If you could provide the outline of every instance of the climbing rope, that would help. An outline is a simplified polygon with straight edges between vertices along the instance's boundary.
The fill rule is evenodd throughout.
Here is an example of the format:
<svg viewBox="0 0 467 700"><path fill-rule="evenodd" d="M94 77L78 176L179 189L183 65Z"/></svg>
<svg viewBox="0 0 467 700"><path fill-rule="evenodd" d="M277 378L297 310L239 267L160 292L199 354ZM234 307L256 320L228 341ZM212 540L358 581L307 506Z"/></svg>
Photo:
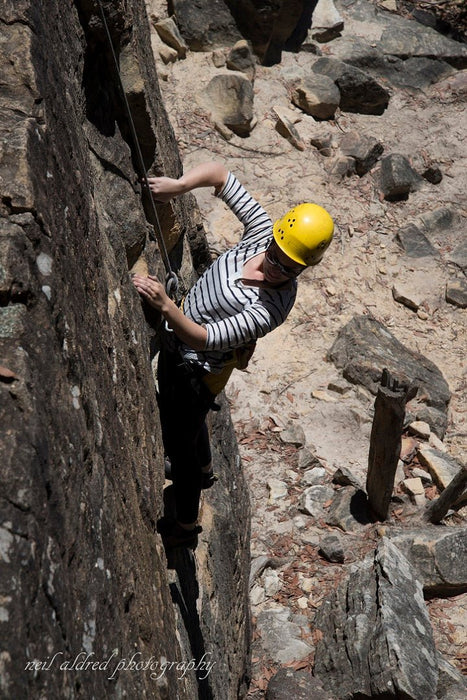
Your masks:
<svg viewBox="0 0 467 700"><path fill-rule="evenodd" d="M179 285L177 275L172 269L154 200L151 193L149 183L139 142L130 108L121 77L118 61L106 19L104 9L101 0L97 0L112 56L118 79L120 89L124 104L141 174L143 187L148 195L155 221L154 228L156 239L163 261L166 272L165 286L167 294L173 298L177 293Z"/></svg>

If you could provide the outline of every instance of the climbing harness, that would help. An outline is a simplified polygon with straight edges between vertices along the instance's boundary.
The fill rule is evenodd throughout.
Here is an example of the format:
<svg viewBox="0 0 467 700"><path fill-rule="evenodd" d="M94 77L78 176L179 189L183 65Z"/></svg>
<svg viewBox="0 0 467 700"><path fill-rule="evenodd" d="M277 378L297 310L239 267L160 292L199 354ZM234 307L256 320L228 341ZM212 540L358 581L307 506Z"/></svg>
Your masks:
<svg viewBox="0 0 467 700"><path fill-rule="evenodd" d="M152 196L141 150L130 108L121 77L118 61L115 51L101 0L97 0L112 56L118 79L120 89L123 100L132 137L142 178L142 183L150 201L155 222L154 227L157 242L163 261L166 272L165 286L167 294L172 298L177 294L179 285L177 275L172 269L154 200Z"/></svg>

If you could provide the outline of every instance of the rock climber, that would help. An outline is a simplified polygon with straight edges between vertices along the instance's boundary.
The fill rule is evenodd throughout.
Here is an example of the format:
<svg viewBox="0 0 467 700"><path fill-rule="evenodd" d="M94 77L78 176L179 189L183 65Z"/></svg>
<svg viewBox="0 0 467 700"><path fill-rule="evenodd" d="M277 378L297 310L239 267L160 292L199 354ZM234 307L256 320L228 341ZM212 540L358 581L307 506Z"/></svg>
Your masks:
<svg viewBox="0 0 467 700"><path fill-rule="evenodd" d="M206 416L211 408L216 409L215 397L223 389L234 367L245 368L254 349L255 342L285 321L295 301L298 276L308 267L319 263L331 242L334 226L330 214L319 205L312 203L299 204L274 223L233 174L219 162L207 162L197 166L179 178L153 177L148 179L153 198L164 202L200 187L214 187L214 194L224 201L244 226L244 233L239 243L216 259L185 296L180 307L167 294L163 285L156 277L135 275L133 281L135 288L148 303L160 312L166 323L158 365L158 396L164 447L169 460L174 491L176 520L161 519L157 526L166 547L184 546L194 548L201 528L197 522L201 490L215 482Z"/></svg>

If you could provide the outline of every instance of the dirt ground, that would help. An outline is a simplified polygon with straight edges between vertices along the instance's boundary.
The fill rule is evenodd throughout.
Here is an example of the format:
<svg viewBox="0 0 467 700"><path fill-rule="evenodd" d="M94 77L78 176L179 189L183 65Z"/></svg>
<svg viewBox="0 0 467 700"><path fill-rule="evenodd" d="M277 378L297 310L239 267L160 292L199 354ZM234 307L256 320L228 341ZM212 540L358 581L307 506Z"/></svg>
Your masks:
<svg viewBox="0 0 467 700"><path fill-rule="evenodd" d="M443 256L452 243L441 229L435 240L441 258L409 258L394 239L399 227L443 206L455 210L465 224L467 180L467 141L465 137L465 105L448 83L439 83L417 92L392 88L389 106L382 116L340 113L334 121L320 123L292 106L285 78L317 58L308 53L284 53L282 64L268 68L258 66L254 84L256 125L248 138L225 140L215 129L197 97L215 72L211 53L188 53L187 59L159 68L168 78L160 82L167 108L178 140L185 170L205 160L219 159L231 170L275 219L297 202L313 200L328 208L337 223L336 237L322 264L301 276L296 304L285 324L259 343L247 372L235 372L227 390L251 494L253 521L252 555L294 556L294 564L281 570L282 591L275 598L276 604L286 599L294 607L301 591L288 595L294 572L315 570L317 595L310 595L307 613L311 616L324 591L339 579L338 565L315 567L316 549L306 550L293 518L301 488L296 449L282 444L277 433L289 424L299 424L305 432L306 442L332 476L337 467L347 467L365 483L374 396L354 385L342 396L328 389L329 382L342 380L341 372L325 358L340 328L356 315L370 314L384 324L403 344L432 360L442 372L452 392L445 444L452 456L463 458L467 433L465 395L465 311L445 302L445 284L462 273ZM388 203L380 197L374 174L354 175L338 182L329 177L330 158L323 157L309 142L314 134L325 132L337 139L350 130L375 137L384 144L384 154L399 153L408 156L417 170L422 163L439 165L444 177L437 186L426 182L405 201ZM459 668L465 660L466 597L429 603L438 646ZM236 242L242 231L237 219L206 189L196 193L214 256ZM298 120L295 126L307 147L303 152L296 149L276 131L272 108L276 105L292 110ZM345 21L344 34L377 40L377 28L355 20L345 8L338 7ZM396 283L408 286L424 299L419 314L394 300L392 289ZM254 669L252 693L259 698L266 667L264 659ZM287 495L273 499L268 483L272 477L286 483ZM372 542L374 530L367 530L366 540ZM332 41L324 49L332 56Z"/></svg>

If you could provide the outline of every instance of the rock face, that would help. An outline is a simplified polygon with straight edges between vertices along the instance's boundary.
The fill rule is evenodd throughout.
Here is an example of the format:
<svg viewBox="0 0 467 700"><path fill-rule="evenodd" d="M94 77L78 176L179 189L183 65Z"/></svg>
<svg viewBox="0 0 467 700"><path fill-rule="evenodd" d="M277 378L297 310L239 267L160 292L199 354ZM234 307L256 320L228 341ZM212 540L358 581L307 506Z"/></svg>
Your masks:
<svg viewBox="0 0 467 700"><path fill-rule="evenodd" d="M423 598L421 585L413 576L409 562L391 542L383 539L374 554L352 572L349 577L324 603L317 614L316 625L324 634L316 649L314 672L325 688L340 698L373 697L422 699L435 697L438 681L438 660L428 613Z"/></svg>
<svg viewBox="0 0 467 700"><path fill-rule="evenodd" d="M248 562L248 506L227 410L214 419L214 453L225 480L218 492L205 498L206 526L198 552L203 564L194 575L193 558L178 564L179 579L185 581L183 615L177 614L177 586L170 580L155 522L162 513L163 454L150 361L157 347L157 319L144 314L127 272L136 263L157 274L163 273L150 225L142 207L127 122L120 100L100 15L94 3L64 4L53 0L43 14L31 0L6 0L1 10L5 51L1 56L4 87L2 98L0 177L2 183L0 305L0 343L3 369L0 375L1 473L2 516L0 538L3 566L1 576L1 694L3 698L36 697L114 697L196 698L204 687L205 697L238 698L247 666L248 616L246 601ZM175 176L182 171L175 140L161 101L150 48L146 17L142 1L104 3L128 98L132 108L146 167ZM191 198L161 208L161 223L167 244L188 274L192 274L191 252L180 236L188 230L198 265L207 262ZM192 668L185 674L159 666L165 661L201 660L203 648L215 663L207 679L198 681ZM59 667L78 658L108 665L100 670ZM132 662L151 662L154 668L130 673L122 664Z"/></svg>
<svg viewBox="0 0 467 700"><path fill-rule="evenodd" d="M255 52L259 55L265 65L272 65L281 61L281 51L300 23L307 23L308 14L311 22L311 10L316 1L304 0L225 0L242 34L252 42ZM306 35L305 28L303 39Z"/></svg>

